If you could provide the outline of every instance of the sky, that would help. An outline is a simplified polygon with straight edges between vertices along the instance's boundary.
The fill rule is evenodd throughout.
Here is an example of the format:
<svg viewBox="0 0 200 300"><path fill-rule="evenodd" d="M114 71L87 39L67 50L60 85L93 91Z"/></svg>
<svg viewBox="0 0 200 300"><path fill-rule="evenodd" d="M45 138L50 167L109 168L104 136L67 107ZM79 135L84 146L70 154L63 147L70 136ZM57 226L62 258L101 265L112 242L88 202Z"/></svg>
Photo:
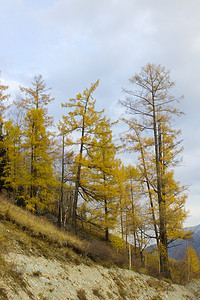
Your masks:
<svg viewBox="0 0 200 300"><path fill-rule="evenodd" d="M122 87L130 87L128 79L136 73L140 72L141 67L149 63L160 64L170 71L171 77L176 83L173 93L178 97L184 94L184 100L180 103L180 107L186 114L176 121L176 127L181 129L184 149L182 162L176 171L176 178L183 184L189 186L186 208L191 212L185 226L192 226L200 223L200 84L200 20L199 16L200 6L200 0L171 0L165 1L153 0L35 0L0 0L0 59L1 81L10 85L11 98L15 99L20 86L30 86L34 75L42 74L48 86L52 88L51 93L56 99L49 107L49 113L54 116L56 122L60 119L63 113L60 104L75 96L100 78L100 84L95 93L97 109L105 109L106 115L115 121L120 115L122 108L118 105L118 100L123 98ZM118 128L118 137L124 130L123 126Z"/></svg>

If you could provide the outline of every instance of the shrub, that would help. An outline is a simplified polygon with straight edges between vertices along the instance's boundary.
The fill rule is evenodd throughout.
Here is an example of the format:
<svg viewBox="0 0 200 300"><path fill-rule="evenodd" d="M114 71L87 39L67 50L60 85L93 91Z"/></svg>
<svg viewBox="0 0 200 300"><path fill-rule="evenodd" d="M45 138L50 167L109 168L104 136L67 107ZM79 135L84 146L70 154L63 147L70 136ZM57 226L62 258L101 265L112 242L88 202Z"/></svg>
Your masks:
<svg viewBox="0 0 200 300"><path fill-rule="evenodd" d="M95 288L94 290L93 288L93 294L99 298L100 299L104 299L104 298L100 292L99 289Z"/></svg>
<svg viewBox="0 0 200 300"><path fill-rule="evenodd" d="M79 289L77 292L77 295L80 300L87 300L85 291L83 289Z"/></svg>
<svg viewBox="0 0 200 300"><path fill-rule="evenodd" d="M97 241L91 241L93 242L88 242L86 248L86 252L87 256L88 256L94 261L107 261L111 259L112 257L111 249L105 242Z"/></svg>
<svg viewBox="0 0 200 300"><path fill-rule="evenodd" d="M105 242L101 241L93 241L87 243L85 251L87 251L84 253L94 261L97 262L103 262L105 267L106 266L109 267L109 266L116 265L120 267L127 267L128 265L128 258L126 254L120 253L115 250L117 249L113 249L110 245Z"/></svg>
<svg viewBox="0 0 200 300"><path fill-rule="evenodd" d="M7 295L6 290L2 287L0 287L0 299L8 300L9 299Z"/></svg>

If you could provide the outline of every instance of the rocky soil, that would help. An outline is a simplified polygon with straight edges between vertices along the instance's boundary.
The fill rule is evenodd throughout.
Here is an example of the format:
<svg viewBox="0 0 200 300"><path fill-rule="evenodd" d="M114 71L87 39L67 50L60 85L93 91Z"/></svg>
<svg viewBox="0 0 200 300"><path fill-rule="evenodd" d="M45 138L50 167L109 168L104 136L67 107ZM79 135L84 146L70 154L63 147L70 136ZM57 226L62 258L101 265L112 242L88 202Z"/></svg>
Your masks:
<svg viewBox="0 0 200 300"><path fill-rule="evenodd" d="M41 256L28 255L23 253L11 252L5 256L5 261L12 265L15 271L7 280L3 279L0 282L0 299L10 299L21 300L36 299L40 300L49 299L57 299L61 300L72 299L88 300L103 299L167 299L175 300L188 299L200 299L200 281L193 281L189 284L185 286L170 284L164 281L160 281L154 278L134 272L130 270L126 270L115 268L108 268L98 265L85 265L79 261L71 263L65 264L59 261L53 260L49 260Z"/></svg>

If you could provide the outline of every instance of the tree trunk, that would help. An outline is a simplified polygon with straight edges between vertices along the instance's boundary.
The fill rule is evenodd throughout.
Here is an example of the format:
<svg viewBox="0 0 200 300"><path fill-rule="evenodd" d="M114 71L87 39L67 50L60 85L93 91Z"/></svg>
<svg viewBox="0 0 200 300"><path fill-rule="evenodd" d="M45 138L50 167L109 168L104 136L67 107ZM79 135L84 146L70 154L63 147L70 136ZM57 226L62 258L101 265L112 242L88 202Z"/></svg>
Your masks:
<svg viewBox="0 0 200 300"><path fill-rule="evenodd" d="M106 224L105 229L105 240L108 241L109 241L109 236L108 221L108 212L107 201L105 198L104 202L105 206L105 220Z"/></svg>
<svg viewBox="0 0 200 300"><path fill-rule="evenodd" d="M129 252L128 250L129 256L129 268L130 270L132 266L131 255L131 245L129 241Z"/></svg>
<svg viewBox="0 0 200 300"><path fill-rule="evenodd" d="M78 194L80 182L81 166L80 162L79 162L77 170L77 174L76 178L75 189L73 205L72 210L72 226L74 234L77 234L77 208L78 198ZM80 156L82 156L81 154Z"/></svg>
<svg viewBox="0 0 200 300"><path fill-rule="evenodd" d="M122 206L120 209L120 216L121 230L121 234L123 240L124 237L124 230L123 217ZM121 196L120 199L120 206L122 204L121 200Z"/></svg>
<svg viewBox="0 0 200 300"><path fill-rule="evenodd" d="M151 210L152 217L154 229L156 238L157 246L158 248L159 246L159 237L157 227L155 215L154 211L154 207L153 202L152 195L150 187L150 182L148 176L145 160L145 158L144 151L141 139L140 134L137 129L135 126L135 132L137 136L139 144L141 156L144 173L144 176L146 180L147 187L149 198Z"/></svg>
<svg viewBox="0 0 200 300"><path fill-rule="evenodd" d="M64 186L64 135L63 133L62 140L62 165L61 182L60 192L59 207L58 222L58 226L61 227L63 226L63 196L64 192L63 194Z"/></svg>
<svg viewBox="0 0 200 300"><path fill-rule="evenodd" d="M83 152L84 139L85 131L85 120L83 116L82 126L81 141L78 164L77 173L75 187L74 199L72 213L72 227L75 234L77 234L77 211L78 195L80 183L81 167L81 163ZM89 98L88 99L85 106L84 113L86 113L87 107L87 105Z"/></svg>
<svg viewBox="0 0 200 300"><path fill-rule="evenodd" d="M167 244L166 222L165 217L165 202L162 196L162 186L161 179L160 158L160 138L157 127L155 108L154 101L154 95L152 95L153 111L153 119L154 139L155 153L156 167L157 187L157 191L159 210L159 216L160 238L159 250L160 260L160 264L161 276L165 277L166 278L171 278L171 274L170 273L168 257Z"/></svg>

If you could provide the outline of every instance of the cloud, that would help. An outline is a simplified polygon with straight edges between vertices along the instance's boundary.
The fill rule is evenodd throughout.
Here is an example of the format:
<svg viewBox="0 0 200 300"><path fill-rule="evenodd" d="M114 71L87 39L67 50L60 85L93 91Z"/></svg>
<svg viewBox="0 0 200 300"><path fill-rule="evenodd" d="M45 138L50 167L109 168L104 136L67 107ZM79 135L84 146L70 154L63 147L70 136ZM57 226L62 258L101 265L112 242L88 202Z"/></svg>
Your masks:
<svg viewBox="0 0 200 300"><path fill-rule="evenodd" d="M29 86L33 75L41 73L44 77L48 87L52 87L52 94L56 97L56 101L50 105L50 112L55 115L56 122L63 114L60 104L75 96L99 78L100 84L94 95L97 100L97 109L105 108L107 115L114 119L120 115L121 109L117 104L118 98L124 98L120 88L129 86L128 79L137 72L148 62L160 64L171 70L171 78L176 81L176 86L173 92L177 97L184 93L185 97L179 107L187 114L175 122L176 128L181 128L184 147L182 166L177 169L176 175L185 184L196 183L190 189L189 204L196 203L200 192L194 187L200 183L198 172L200 165L199 153L200 147L199 131L200 89L199 81L200 59L200 35L199 31L200 23L199 13L200 5L199 0L171 0L167 1L153 0L123 0L96 1L90 0L34 0L10 0L6 1L0 0L1 7L0 30L1 36L0 59L3 78L13 86L13 94L15 89L15 83ZM120 127L117 131L121 132L125 129Z"/></svg>

